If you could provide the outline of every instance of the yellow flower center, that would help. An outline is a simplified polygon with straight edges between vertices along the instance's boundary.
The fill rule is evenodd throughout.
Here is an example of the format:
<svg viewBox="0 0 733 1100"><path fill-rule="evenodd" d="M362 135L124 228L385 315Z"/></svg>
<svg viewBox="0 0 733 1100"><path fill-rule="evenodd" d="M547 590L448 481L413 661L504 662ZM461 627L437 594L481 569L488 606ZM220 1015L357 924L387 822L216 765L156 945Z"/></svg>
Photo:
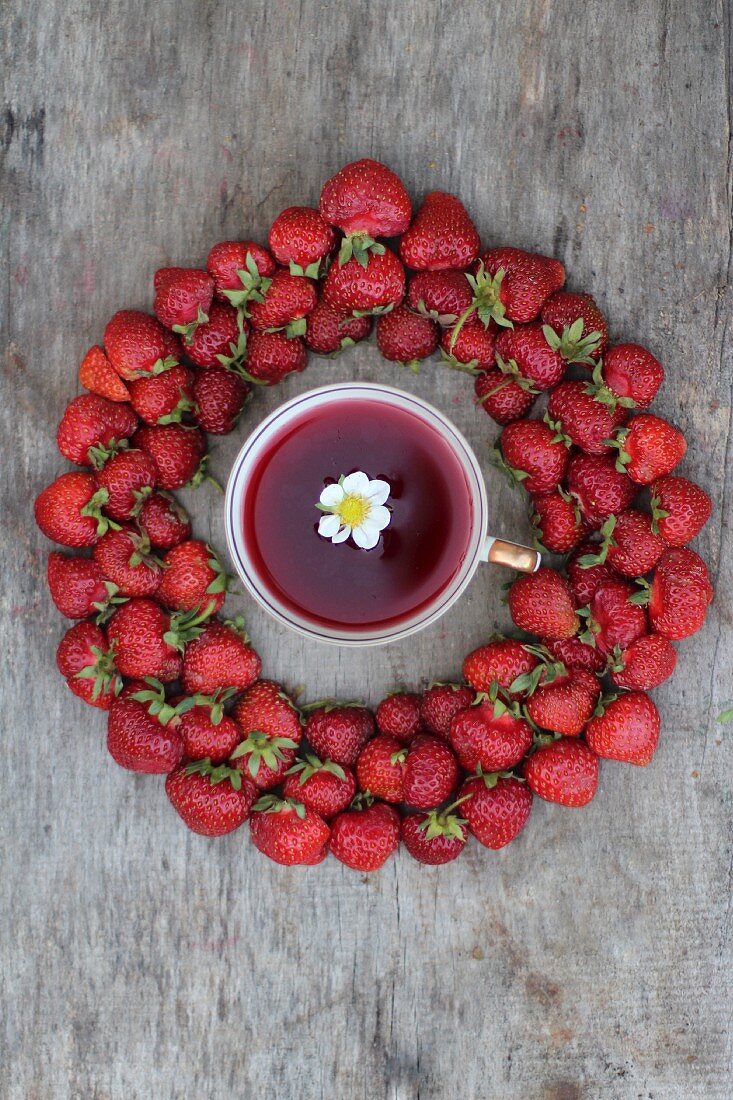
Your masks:
<svg viewBox="0 0 733 1100"><path fill-rule="evenodd" d="M344 497L335 510L342 524L353 528L361 525L367 517L371 509L369 502L362 496L353 494L349 494Z"/></svg>

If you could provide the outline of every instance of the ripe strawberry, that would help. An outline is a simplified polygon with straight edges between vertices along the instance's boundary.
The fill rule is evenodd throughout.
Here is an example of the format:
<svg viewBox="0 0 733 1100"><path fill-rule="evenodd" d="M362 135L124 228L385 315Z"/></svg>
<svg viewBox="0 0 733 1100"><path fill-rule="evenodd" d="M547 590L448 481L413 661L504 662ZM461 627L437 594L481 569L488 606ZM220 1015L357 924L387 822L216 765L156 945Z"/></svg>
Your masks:
<svg viewBox="0 0 733 1100"><path fill-rule="evenodd" d="M398 848L400 837L400 815L394 808L383 803L375 803L365 808L347 811L337 815L331 824L330 851L341 862L352 869L363 872L370 872L379 869Z"/></svg>
<svg viewBox="0 0 733 1100"><path fill-rule="evenodd" d="M412 311L435 321L443 327L455 324L461 314L471 306L472 294L470 286L463 271L451 271L421 271L411 276L408 281L405 303Z"/></svg>
<svg viewBox="0 0 733 1100"><path fill-rule="evenodd" d="M483 252L474 268L474 308L479 318L486 324L491 317L499 324L510 322L529 323L537 317L546 299L565 283L565 271L563 265L556 259L508 247L499 247Z"/></svg>
<svg viewBox="0 0 733 1100"><path fill-rule="evenodd" d="M249 820L251 837L256 848L269 859L281 865L312 865L319 862L324 857L329 836L329 827L320 816L300 803L289 799L281 800L271 795L265 795L255 803Z"/></svg>
<svg viewBox="0 0 733 1100"><path fill-rule="evenodd" d="M499 703L481 702L458 713L452 720L449 740L461 765L466 771L473 772L480 767L482 771L493 772L508 769L519 763L531 747L533 739L532 729L526 721Z"/></svg>
<svg viewBox="0 0 733 1100"><path fill-rule="evenodd" d="M116 593L116 586L109 581L98 564L94 560L77 556L70 556L54 551L49 554L47 562L47 579L50 593L54 603L61 614L72 619L82 619L105 612Z"/></svg>
<svg viewBox="0 0 733 1100"><path fill-rule="evenodd" d="M207 270L214 281L216 298L235 306L242 306L251 298L261 295L267 287L269 278L273 275L276 269L276 262L266 249L252 241L224 241L213 246L209 253L206 264Z"/></svg>
<svg viewBox="0 0 733 1100"><path fill-rule="evenodd" d="M111 519L122 522L133 518L138 514L144 500L150 495L156 484L156 467L150 456L141 450L132 448L113 453L101 451L94 454L104 464L97 470L96 479L98 487L107 491L108 496L104 506L105 512Z"/></svg>
<svg viewBox="0 0 733 1100"><path fill-rule="evenodd" d="M241 728L235 720L223 712L224 703L231 697L232 691L225 691L209 696L197 695L195 706L181 714L178 729L184 743L184 756L189 760L201 760L208 759L214 765L222 764L228 759L242 738Z"/></svg>
<svg viewBox="0 0 733 1100"><path fill-rule="evenodd" d="M398 175L382 164L367 157L344 166L323 185L319 205L320 213L327 223L343 231L351 241L351 248L354 253L368 249L372 238L401 236L408 229L412 212L411 201Z"/></svg>
<svg viewBox="0 0 733 1100"><path fill-rule="evenodd" d="M284 797L301 801L307 808L320 815L325 821L348 808L356 792L356 780L352 771L330 761L321 762L315 755L308 754L305 759L297 762L289 768L283 788Z"/></svg>
<svg viewBox="0 0 733 1100"><path fill-rule="evenodd" d="M647 616L644 608L630 601L637 591L634 585L624 580L618 579L599 584L587 608L581 608L578 613L586 621L586 628L580 637L589 644L594 644L603 654L610 654L617 645L624 649L648 632Z"/></svg>
<svg viewBox="0 0 733 1100"><path fill-rule="evenodd" d="M556 554L564 554L575 548L585 537L588 530L581 516L577 502L566 493L561 487L552 492L538 495L532 497L531 520L538 542L546 551Z"/></svg>
<svg viewBox="0 0 733 1100"><path fill-rule="evenodd" d="M343 706L327 704L315 708L308 717L306 724L306 737L320 759L328 759L345 767L353 767L363 746L374 734L374 721L370 712L362 706L352 705Z"/></svg>
<svg viewBox="0 0 733 1100"><path fill-rule="evenodd" d="M568 451L564 443L558 441L552 429L541 420L522 419L511 423L504 427L499 440L501 452L496 459L515 481L520 482L525 490L531 494L545 493L556 489L564 477L568 466Z"/></svg>
<svg viewBox="0 0 733 1100"><path fill-rule="evenodd" d="M601 527L602 542L597 546L597 553L584 556L579 559L579 565L595 565L607 561L620 575L628 577L637 577L650 571L655 567L665 548L664 542L660 536L654 533L652 517L648 513L630 509L617 516L610 516Z"/></svg>
<svg viewBox="0 0 733 1100"><path fill-rule="evenodd" d="M542 323L558 337L557 349L568 362L592 363L603 355L608 341L608 330L606 321L591 295L561 291L551 295L542 307L541 316ZM546 334L551 343L555 343L548 332Z"/></svg>
<svg viewBox="0 0 733 1100"><path fill-rule="evenodd" d="M597 675L604 672L606 665L606 660L603 654L594 647L583 642L576 638L560 640L552 640L544 639L542 644L547 649L554 660L563 664L569 669L582 669Z"/></svg>
<svg viewBox="0 0 733 1100"><path fill-rule="evenodd" d="M247 820L258 795L257 787L237 770L220 765L215 767L209 760L200 760L176 767L166 778L165 789L170 802L189 829L198 834L211 837L223 836L234 831Z"/></svg>
<svg viewBox="0 0 733 1100"><path fill-rule="evenodd" d="M477 258L480 248L479 235L465 207L456 196L442 191L432 191L426 195L411 224L402 237L399 244L400 257L405 265L415 270L440 271L450 269L466 269Z"/></svg>
<svg viewBox="0 0 733 1100"><path fill-rule="evenodd" d="M181 670L181 661L178 645L182 646L199 626L181 617L174 621L155 601L145 598L134 598L123 604L117 609L109 621L107 628L108 639L116 645L116 660L119 670L124 676L134 679L152 677L163 682L169 682L178 678Z"/></svg>
<svg viewBox="0 0 733 1100"><path fill-rule="evenodd" d="M228 584L228 577L215 551L202 541L193 539L179 544L167 552L163 559L164 570L157 595L158 601L171 610L185 611L207 607L211 609L210 614L218 614L223 604Z"/></svg>
<svg viewBox="0 0 733 1100"><path fill-rule="evenodd" d="M670 677L674 671L677 659L676 652L670 641L661 634L652 633L641 637L623 650L619 647L613 650L613 661L610 672L613 683L618 687L626 689L646 691L654 689Z"/></svg>
<svg viewBox="0 0 733 1100"><path fill-rule="evenodd" d="M422 726L429 732L446 740L449 739L451 720L459 711L471 705L474 697L474 692L463 684L437 683L432 685L424 692L420 705L420 718Z"/></svg>
<svg viewBox="0 0 733 1100"><path fill-rule="evenodd" d="M434 353L438 345L439 337L439 329L436 323L411 311L403 305L398 305L391 311L380 316L377 321L376 330L377 345L383 358L389 361L398 362L414 371L418 371L420 362Z"/></svg>
<svg viewBox="0 0 733 1100"><path fill-rule="evenodd" d="M356 761L356 776L359 790L385 802L392 803L400 803L404 801L403 784L407 751L405 745L396 738L385 734L379 734L368 742L361 750Z"/></svg>
<svg viewBox="0 0 733 1100"><path fill-rule="evenodd" d="M635 416L629 427L620 429L615 435L613 445L618 448L617 467L622 470L637 484L646 485L670 473L684 456L687 446L683 433L663 419L646 413Z"/></svg>
<svg viewBox="0 0 733 1100"><path fill-rule="evenodd" d="M584 670L570 669L539 685L525 703L526 713L536 726L567 736L579 736L593 713L601 692L601 686L596 675Z"/></svg>
<svg viewBox="0 0 733 1100"><path fill-rule="evenodd" d="M71 691L85 702L101 709L108 709L123 686L115 664L114 647L110 645L103 629L90 622L79 622L70 627L64 635L57 649L56 658L57 666Z"/></svg>
<svg viewBox="0 0 733 1100"><path fill-rule="evenodd" d="M150 425L179 423L183 417L193 411L194 405L192 388L194 376L189 368L179 365L174 365L129 382L130 398L133 408L143 422Z"/></svg>
<svg viewBox="0 0 733 1100"><path fill-rule="evenodd" d="M298 337L288 338L283 332L253 332L248 341L244 377L248 380L270 385L278 384L290 373L303 371L307 365L307 352L303 340Z"/></svg>
<svg viewBox="0 0 733 1100"><path fill-rule="evenodd" d="M121 378L127 381L152 372L158 367L172 366L180 361L181 347L177 337L165 329L156 318L142 312L133 310L122 310L115 313L104 330L103 341L109 362Z"/></svg>
<svg viewBox="0 0 733 1100"><path fill-rule="evenodd" d="M405 745L421 730L421 698L418 694L403 692L398 692L388 696L380 702L375 713L376 724L380 733L396 738Z"/></svg>
<svg viewBox="0 0 733 1100"><path fill-rule="evenodd" d="M439 812L435 810L424 813L409 814L401 820L401 838L409 854L419 862L428 865L443 865L456 859L465 847L467 836L465 828L466 822L456 814L451 812L455 805Z"/></svg>
<svg viewBox="0 0 733 1100"><path fill-rule="evenodd" d="M240 762L237 766L246 771L260 789L268 790L280 784L295 761L295 753L303 735L299 713L280 685L272 681L261 680L249 687L235 705L233 715L241 727L244 738L231 755L230 760Z"/></svg>
<svg viewBox="0 0 733 1100"><path fill-rule="evenodd" d="M101 513L107 498L107 492L98 488L93 473L69 472L59 476L55 481L41 491L35 501L34 510L36 524L47 538L66 546L76 548L93 546L109 527L109 520Z"/></svg>
<svg viewBox="0 0 733 1100"><path fill-rule="evenodd" d="M174 490L187 486L194 487L204 478L204 456L206 448L205 438L198 428L173 423L164 425L143 426L138 429L132 440L133 446L138 447L149 454L155 463L158 489Z"/></svg>
<svg viewBox="0 0 733 1100"><path fill-rule="evenodd" d="M597 399L593 394L588 392L585 383L581 381L566 381L557 386L550 395L547 408L547 421L554 430L587 453L594 454L608 454L608 440L616 429L628 420L628 410L619 404L614 409Z"/></svg>
<svg viewBox="0 0 733 1100"><path fill-rule="evenodd" d="M382 246L383 251L363 253L364 262L354 256L341 265L340 261L330 267L323 284L323 300L340 313L382 313L403 301L405 289L405 274L403 266L395 254Z"/></svg>
<svg viewBox="0 0 733 1100"><path fill-rule="evenodd" d="M478 322L468 322L459 329L457 325L444 329L440 340L442 361L450 368L473 374L479 371L486 371L495 367L495 333Z"/></svg>
<svg viewBox="0 0 733 1100"><path fill-rule="evenodd" d="M558 572L548 566L542 566L534 573L521 576L512 584L508 594L508 605L513 622L521 629L542 637L560 640L572 637L577 633L580 622L575 610L570 585Z"/></svg>
<svg viewBox="0 0 733 1100"><path fill-rule="evenodd" d="M208 321L198 326L186 348L187 357L197 366L203 369L226 367L241 364L245 354L249 325L242 312L227 304L214 302L210 308Z"/></svg>
<svg viewBox="0 0 733 1100"><path fill-rule="evenodd" d="M625 343L608 348L604 355L601 375L604 383L612 393L621 398L630 398L637 409L645 409L651 404L664 379L664 369L657 359L646 349L639 345L631 343Z"/></svg>
<svg viewBox="0 0 733 1100"><path fill-rule="evenodd" d="M668 475L655 480L651 487L652 496L651 503L653 519L653 530L670 546L683 546L694 538L702 529L709 519L712 509L712 502L706 491L686 478Z"/></svg>
<svg viewBox="0 0 733 1100"><path fill-rule="evenodd" d="M111 530L104 534L95 545L93 552L94 559L105 575L115 586L120 595L128 597L152 597L158 590L161 582L162 568L160 560L150 552L150 545L146 537L139 534L132 528L128 526L118 530Z"/></svg>
<svg viewBox="0 0 733 1100"><path fill-rule="evenodd" d="M538 658L522 643L513 639L501 637L473 650L463 661L462 676L476 692L490 693L495 685L506 690L518 676L530 673L539 663ZM469 699L465 706L470 706L473 699Z"/></svg>
<svg viewBox="0 0 733 1100"><path fill-rule="evenodd" d="M640 766L647 765L652 759L659 739L661 722L658 710L648 695L640 691L632 691L603 702L598 715L590 720L586 732L586 739L589 746L599 757L631 763Z"/></svg>
<svg viewBox="0 0 733 1100"><path fill-rule="evenodd" d="M200 428L210 434L226 434L234 430L240 415L250 395L251 386L234 371L219 367L199 371L193 383L193 396L196 408L195 419Z"/></svg>
<svg viewBox="0 0 733 1100"><path fill-rule="evenodd" d="M315 285L310 279L291 274L287 269L279 268L275 272L261 301L253 300L249 303L249 311L252 328L257 331L273 331L283 329L288 336L302 336L306 330L305 316L315 307L317 300L317 293Z"/></svg>
<svg viewBox="0 0 733 1100"><path fill-rule="evenodd" d="M587 539L575 550L566 563L566 570L576 606L583 607L589 604L597 589L608 581L615 581L619 579L618 575L610 565L602 563L592 564L590 560L597 552L600 544ZM582 560L585 564L581 565Z"/></svg>
<svg viewBox="0 0 733 1100"><path fill-rule="evenodd" d="M660 559L649 591L649 617L653 630L672 640L678 640L696 633L703 625L709 604L713 597L713 590L705 564L699 556L692 551L680 548L667 550Z"/></svg>
<svg viewBox="0 0 733 1100"><path fill-rule="evenodd" d="M230 621L220 622L215 620L206 624L199 634L187 644L183 658L182 682L185 693L211 695L219 689L233 687L243 692L255 683L261 672L261 659L250 644L241 624ZM236 719L241 722L235 712Z"/></svg>
<svg viewBox="0 0 733 1100"><path fill-rule="evenodd" d="M530 789L544 800L575 808L587 805L594 798L598 785L599 767L598 756L579 738L561 738L548 744L540 745L524 766L524 776Z"/></svg>
<svg viewBox="0 0 733 1100"><path fill-rule="evenodd" d="M114 402L129 402L129 391L110 363L103 349L99 346L93 346L86 353L79 368L78 378L80 385L92 393Z"/></svg>
<svg viewBox="0 0 733 1100"><path fill-rule="evenodd" d="M188 538L191 533L191 524L188 514L183 507L168 494L164 492L154 492L143 500L137 519L138 527L148 538L152 546L157 549L169 549Z"/></svg>
<svg viewBox="0 0 733 1100"><path fill-rule="evenodd" d="M477 374L475 382L475 392L478 402L484 410L496 423L503 425L525 417L534 404L536 393L528 383L518 380L497 368Z"/></svg>
<svg viewBox="0 0 733 1100"><path fill-rule="evenodd" d="M410 744L407 751L403 779L404 801L413 808L421 810L431 810L448 800L455 789L459 779L459 768L455 755L446 741L433 735L419 734Z"/></svg>
<svg viewBox="0 0 733 1100"><path fill-rule="evenodd" d="M461 811L466 819L470 831L482 845L493 850L498 850L505 846L519 834L526 824L532 809L533 797L532 791L526 783L509 774L492 773L468 778L460 788L459 799L466 798L461 803Z"/></svg>
<svg viewBox="0 0 733 1100"><path fill-rule="evenodd" d="M568 366L558 351L550 347L541 324L536 323L503 329L499 334L496 341L496 351L497 359L505 363L510 373L520 376L532 383L535 389L541 391L550 390L561 381Z"/></svg>
<svg viewBox="0 0 733 1100"><path fill-rule="evenodd" d="M154 278L155 292L153 311L158 319L164 326L181 335L186 345L190 344L197 327L209 320L208 314L213 298L214 282L207 271L183 268L164 268L157 271Z"/></svg>
<svg viewBox="0 0 733 1100"><path fill-rule="evenodd" d="M284 210L277 216L270 229L268 242L270 250L278 263L290 268L292 274L318 278L322 270L322 263L332 252L336 244L336 235L331 227L316 209L300 206L293 206Z"/></svg>
<svg viewBox="0 0 733 1100"><path fill-rule="evenodd" d="M178 718L175 708L163 702L156 704L149 701L156 692L143 683L136 683L130 686L133 690L113 702L108 713L107 747L114 760L122 767L135 772L149 774L168 774L180 763L183 753L183 742L177 728Z"/></svg>
<svg viewBox="0 0 733 1100"><path fill-rule="evenodd" d="M137 425L137 417L129 406L111 402L94 394L81 394L69 402L57 430L57 443L60 453L71 462L84 466L93 465L88 451L95 447L107 447L131 437Z"/></svg>
<svg viewBox="0 0 733 1100"><path fill-rule="evenodd" d="M593 529L598 529L611 514L617 515L629 508L638 491L638 486L624 473L617 469L612 455L594 455L583 453L575 453L568 463L566 484L568 492L577 500L584 521Z"/></svg>
<svg viewBox="0 0 733 1100"><path fill-rule="evenodd" d="M307 316L306 321L305 343L310 350L320 355L335 355L345 348L354 345L369 336L373 322L371 316L356 317L341 314L319 299L314 308Z"/></svg>

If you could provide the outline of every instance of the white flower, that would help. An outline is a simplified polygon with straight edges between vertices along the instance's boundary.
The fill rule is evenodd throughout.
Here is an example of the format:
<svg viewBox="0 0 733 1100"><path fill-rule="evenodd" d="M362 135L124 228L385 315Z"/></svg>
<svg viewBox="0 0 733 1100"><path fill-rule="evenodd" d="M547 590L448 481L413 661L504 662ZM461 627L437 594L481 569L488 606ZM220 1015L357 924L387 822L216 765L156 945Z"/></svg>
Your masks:
<svg viewBox="0 0 733 1100"><path fill-rule="evenodd" d="M324 513L318 525L318 534L335 544L344 542L351 536L358 547L367 550L374 548L378 543L381 531L388 526L392 515L385 505L390 493L390 485L384 480L370 480L365 473L358 471L339 479L338 483L330 484L323 489L316 507Z"/></svg>

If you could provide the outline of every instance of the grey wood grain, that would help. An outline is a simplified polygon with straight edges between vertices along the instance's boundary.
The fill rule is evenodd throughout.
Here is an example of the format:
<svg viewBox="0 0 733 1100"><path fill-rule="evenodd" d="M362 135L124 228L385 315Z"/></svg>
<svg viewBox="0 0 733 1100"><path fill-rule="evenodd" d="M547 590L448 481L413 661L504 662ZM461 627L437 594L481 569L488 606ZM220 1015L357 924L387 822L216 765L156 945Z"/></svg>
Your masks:
<svg viewBox="0 0 733 1100"><path fill-rule="evenodd" d="M7 0L2 11L4 70L2 425L4 446L3 566L1 886L3 1049L0 1095L16 1100L256 1096L435 1098L722 1098L730 1097L731 740L714 719L733 692L731 509L731 228L729 78L730 8L718 0L559 0L432 2L133 0L111 7L85 0ZM712 491L717 509L699 544L717 577L718 599L703 633L683 645L679 673L656 694L665 719L662 745L650 769L606 765L597 800L581 814L539 804L523 837L497 856L473 846L455 865L430 872L401 856L368 880L331 861L312 871L282 870L257 857L243 831L216 843L185 833L155 779L133 778L105 756L103 721L62 691L52 664L62 624L44 591L45 542L32 525L28 502L62 467L51 438L82 354L116 308L147 303L153 270L163 262L198 262L216 239L244 234L262 238L279 208L316 199L323 179L359 154L385 159L417 196L436 185L462 194L486 241L553 251L567 262L573 286L594 292L617 337L638 339L661 357L669 375L657 405L694 439L683 468ZM414 642L358 655L304 644L245 604L250 630L264 652L266 672L317 695L378 697L389 687L457 674L462 655L505 621L497 574L485 568L455 611ZM493 431L472 404L470 381L429 364L417 379L382 363L371 346L336 361L315 363L285 394L340 378L388 379L446 408L482 455ZM521 506L487 469L497 534L527 537ZM198 531L222 546L221 501L206 488L190 500ZM214 470L222 477L248 424L283 398L280 391L259 395L237 435L215 446Z"/></svg>

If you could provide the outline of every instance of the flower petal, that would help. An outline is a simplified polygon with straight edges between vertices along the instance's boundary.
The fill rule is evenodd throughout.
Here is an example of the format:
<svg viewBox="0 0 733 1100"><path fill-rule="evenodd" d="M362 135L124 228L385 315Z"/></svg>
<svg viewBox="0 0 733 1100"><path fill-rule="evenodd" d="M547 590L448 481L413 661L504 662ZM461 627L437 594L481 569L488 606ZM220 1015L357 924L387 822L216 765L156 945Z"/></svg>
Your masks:
<svg viewBox="0 0 733 1100"><path fill-rule="evenodd" d="M321 517L318 526L318 534L326 538L330 538L338 532L340 525L340 521L337 515L331 513Z"/></svg>
<svg viewBox="0 0 733 1100"><path fill-rule="evenodd" d="M349 494L353 493L365 495L370 484L366 474L361 471L357 471L346 476L341 484L345 494Z"/></svg>
<svg viewBox="0 0 733 1100"><path fill-rule="evenodd" d="M375 526L380 531L389 525L391 518L391 513L385 506L376 506L371 508L366 523Z"/></svg>
<svg viewBox="0 0 733 1100"><path fill-rule="evenodd" d="M331 538L332 544L337 544L346 541L352 533L352 528L349 526L344 526L335 534Z"/></svg>
<svg viewBox="0 0 733 1100"><path fill-rule="evenodd" d="M383 505L390 495L391 487L388 482L378 479L369 482L368 488L365 494L370 501L375 505Z"/></svg>
<svg viewBox="0 0 733 1100"><path fill-rule="evenodd" d="M327 507L332 507L341 502L345 494L342 486L335 483L326 486L320 494L319 502Z"/></svg>
<svg viewBox="0 0 733 1100"><path fill-rule="evenodd" d="M353 529L352 536L357 546L366 550L372 549L377 545L380 535L380 529L367 522Z"/></svg>

